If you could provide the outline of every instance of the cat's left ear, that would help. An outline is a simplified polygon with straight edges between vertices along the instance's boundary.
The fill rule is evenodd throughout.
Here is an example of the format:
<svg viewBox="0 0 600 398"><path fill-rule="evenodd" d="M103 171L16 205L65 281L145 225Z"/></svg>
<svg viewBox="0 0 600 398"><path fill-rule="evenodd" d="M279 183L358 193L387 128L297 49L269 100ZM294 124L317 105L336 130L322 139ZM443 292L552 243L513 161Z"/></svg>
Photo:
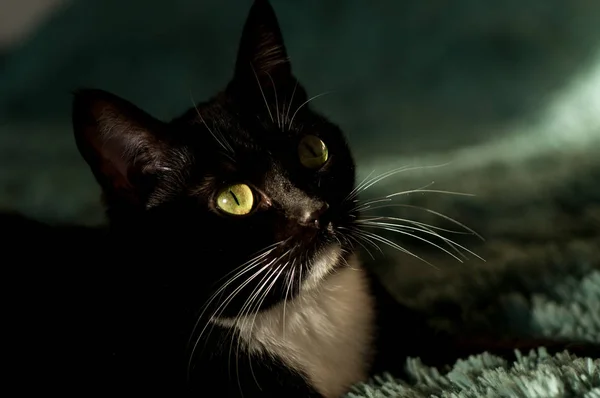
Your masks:
<svg viewBox="0 0 600 398"><path fill-rule="evenodd" d="M243 31L239 46L235 70L235 79L244 81L250 79L256 79L256 75L261 80L268 76L275 80L291 77L291 66L284 43L282 35L274 10L267 0L255 0L249 12Z"/></svg>
<svg viewBox="0 0 600 398"><path fill-rule="evenodd" d="M154 176L165 167L168 146L165 137L165 125L129 102L113 94L100 90L80 90L74 95L72 115L75 139L78 149L92 171L102 188L107 201L121 204L138 205L142 204L153 187L152 181Z"/></svg>

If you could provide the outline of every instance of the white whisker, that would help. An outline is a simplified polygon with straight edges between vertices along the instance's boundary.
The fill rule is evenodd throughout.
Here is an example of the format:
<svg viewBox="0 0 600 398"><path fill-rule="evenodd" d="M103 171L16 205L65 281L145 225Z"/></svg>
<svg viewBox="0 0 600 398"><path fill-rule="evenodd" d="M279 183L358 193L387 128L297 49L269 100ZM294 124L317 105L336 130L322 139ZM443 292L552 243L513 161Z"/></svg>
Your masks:
<svg viewBox="0 0 600 398"><path fill-rule="evenodd" d="M416 189L412 190L400 192L392 194L386 196L387 198L391 198L397 196L404 195L412 193L439 193L452 195L463 196L476 196L473 194L449 191L441 190Z"/></svg>
<svg viewBox="0 0 600 398"><path fill-rule="evenodd" d="M358 212L371 208L372 205L379 203L388 203L392 201L392 199L390 198L378 198L380 199L375 199L364 202L366 203L361 203L351 209L350 212Z"/></svg>
<svg viewBox="0 0 600 398"><path fill-rule="evenodd" d="M388 227L367 223L362 224L366 227L368 227L385 230L399 233L425 242L443 251L451 256L461 263L464 261L463 260L443 247L437 244L415 234L410 233L402 230L398 228Z"/></svg>
<svg viewBox="0 0 600 398"><path fill-rule="evenodd" d="M237 279L246 273L251 271L256 266L260 265L260 262L274 250L276 249L278 245L286 241L280 241L280 242L267 246L263 251L259 251L257 255L224 276L221 280L234 273L239 270L236 274L225 282L219 289L215 291L203 306L203 308L192 330L187 344L190 345L191 341L200 322L203 318L203 315L215 299L231 284Z"/></svg>
<svg viewBox="0 0 600 398"><path fill-rule="evenodd" d="M386 221L396 221L403 222L423 227L436 230L454 234L463 235L473 235L471 232L467 231L466 232L453 230L444 228L421 222L413 220L403 218L387 216L378 216L370 217L362 216L357 219L357 221L378 221L382 220Z"/></svg>
<svg viewBox="0 0 600 398"><path fill-rule="evenodd" d="M190 96L194 109L201 121L215 140L226 152L233 153L233 149L222 134L220 138L210 128L201 114L198 109L195 102L190 90Z"/></svg>
<svg viewBox="0 0 600 398"><path fill-rule="evenodd" d="M359 184L358 183L355 187L346 197L344 200L344 202L353 199L356 194L362 187L366 182L372 175L375 171L376 170L372 170Z"/></svg>
<svg viewBox="0 0 600 398"><path fill-rule="evenodd" d="M271 277L274 273L273 271L269 271L263 276L250 293L244 303L238 314L234 319L234 324L238 322L245 314L248 307L248 311L255 298L260 292L263 281ZM242 394L239 376L239 349L241 342L241 335L235 333L234 329L232 327L227 334L232 336L231 337L228 356L228 374L231 374L231 362L232 350L234 342L234 337L237 337L236 360L236 374L240 391ZM260 385L257 380L253 370L251 361L249 361L250 370L259 389L260 389Z"/></svg>
<svg viewBox="0 0 600 398"><path fill-rule="evenodd" d="M358 192L362 192L366 190L385 179L402 172L407 171L415 169L408 166L403 166L398 168L397 168L383 173L373 178L365 184L364 185Z"/></svg>
<svg viewBox="0 0 600 398"><path fill-rule="evenodd" d="M254 308L253 304L262 292L264 288L275 275L282 266L280 264L277 268L265 274L255 287L249 296L245 301L237 316L235 317L234 324L241 321L241 325L245 325L248 320L246 318ZM238 331L237 338L237 345L235 357L236 367L236 376L238 380L238 384L241 390L241 387L239 377L239 360L240 356L239 352L242 339ZM255 382L260 390L260 385L254 373L250 356L250 352L248 352L250 370L254 378ZM232 338L228 358L228 369L230 369L231 358L232 354L231 350L233 346L233 335ZM244 326L240 326L240 330L244 330ZM278 259L273 261L277 264ZM255 311L259 311L257 307ZM233 328L231 330L233 333Z"/></svg>
<svg viewBox="0 0 600 398"><path fill-rule="evenodd" d="M274 122L274 119L264 93L260 81L256 72L252 64L251 63L251 67L257 82L259 88L263 99L267 110L272 122Z"/></svg>
<svg viewBox="0 0 600 398"><path fill-rule="evenodd" d="M367 236L375 240L385 244L392 248L398 250L422 261L427 264L437 269L434 265L417 255L405 248L392 241L377 234L368 231L360 230L355 232L362 236Z"/></svg>
<svg viewBox="0 0 600 398"><path fill-rule="evenodd" d="M367 243L371 245L378 251L382 254L383 254L383 250L374 242L369 238L367 237L362 236L358 236L357 233L361 231L355 228L352 229L344 227L340 227L340 229L345 230L348 232L348 237L356 242L362 247L365 249L372 259L374 259L375 258L368 249L358 238L362 239Z"/></svg>
<svg viewBox="0 0 600 398"><path fill-rule="evenodd" d="M420 228L409 225L405 225L392 223L388 223L370 220L366 220L357 220L357 223L363 223L367 225L372 225L385 227L389 228L409 229L412 230L417 231L434 236L442 240L452 248L458 253L463 256L465 255L457 249L457 247L485 262L485 259L484 259L472 251L460 244L430 229L427 224L420 223ZM410 222L410 220L406 220L400 219L401 220ZM391 218L391 219L399 220L395 218ZM393 231L392 229L389 231Z"/></svg>
<svg viewBox="0 0 600 398"><path fill-rule="evenodd" d="M410 220L405 220L409 225L404 224L400 224L390 223L389 224L395 228L406 229L417 231L432 235L440 239L452 250L458 255L465 259L469 259L464 253L460 251L458 247L462 247L465 251L470 252L470 251L459 244L444 236L434 230L435 229L446 231L448 231L444 229L435 227L431 228L428 224L415 222L411 222ZM375 223L379 225L384 225L388 223L383 223L376 220L378 219L362 219L356 221L363 222L370 222ZM471 234L467 232L462 232L450 231L459 234ZM478 256L474 252L473 255Z"/></svg>
<svg viewBox="0 0 600 398"><path fill-rule="evenodd" d="M332 93L332 91L327 91L329 92L324 92L320 94L314 96L310 98L300 105L293 114L288 126L288 129L291 129L292 124L295 117L299 110L304 106L313 100L322 96Z"/></svg>
<svg viewBox="0 0 600 398"><path fill-rule="evenodd" d="M293 102L296 90L298 85L298 81L296 80L293 91L292 92L291 98L288 105L287 111L285 115L284 121L284 125L289 119L289 113L291 109ZM291 128L291 123L290 126Z"/></svg>
<svg viewBox="0 0 600 398"><path fill-rule="evenodd" d="M413 208L421 210L430 213L447 220L454 224L459 226L474 235L478 237L480 240L485 241L485 240L482 236L472 229L452 218L443 214L430 209L418 206L406 204L401 204L395 203L397 204L392 204L386 205L376 206L367 210L374 210L383 208L394 207L402 207Z"/></svg>
<svg viewBox="0 0 600 398"><path fill-rule="evenodd" d="M275 276L270 284L263 293L261 297L256 304L256 305L249 309L248 314L253 311L253 315L249 330L251 334L254 327L256 321L256 317L268 294L271 290L279 278L283 271L290 262L286 262L286 263L279 266L271 273ZM252 361L250 357L250 351L248 351L249 365L255 381L260 390L260 386L252 368ZM236 362L239 357L239 349L240 343L238 340L238 350L236 354ZM238 371L238 380L239 378L239 369ZM261 289L264 289L264 285ZM246 329L243 326L242 329ZM268 283L268 281L264 284Z"/></svg>
<svg viewBox="0 0 600 398"><path fill-rule="evenodd" d="M373 260L375 260L375 258L371 252L358 238L354 236L350 233L348 236L349 239L353 239L356 242L362 247L364 248L364 249L371 258ZM381 251L381 249L376 245L375 245L377 248L378 249Z"/></svg>
<svg viewBox="0 0 600 398"><path fill-rule="evenodd" d="M386 195L385 197L375 198L370 200L362 201L357 201L358 204L350 211L356 210L354 211L361 211L371 207L371 205L384 202L388 202L392 201L392 197L394 194L390 195ZM403 194L408 193L420 191L433 185L435 183L432 182L414 190L402 191Z"/></svg>
<svg viewBox="0 0 600 398"><path fill-rule="evenodd" d="M294 259L291 265L291 274L287 279L287 285L285 294L283 302L283 308L282 335L285 337L286 305L288 300L288 296L294 279L295 274L295 270L294 265L296 260Z"/></svg>
<svg viewBox="0 0 600 398"><path fill-rule="evenodd" d="M375 185L386 179L399 173L404 172L424 169L444 167L450 164L452 162L448 162L443 164L438 165L426 166L417 166L413 167L405 166L390 170L370 179L369 181L362 183L362 186L358 189L355 188L355 192L347 199L349 200L353 198L362 192L363 192Z"/></svg>
<svg viewBox="0 0 600 398"><path fill-rule="evenodd" d="M276 86L274 81L270 74L267 71L267 76L268 76L272 84L273 88L275 101L276 111L277 124L278 128L281 128L280 118L279 107L278 101L277 92Z"/></svg>
<svg viewBox="0 0 600 398"><path fill-rule="evenodd" d="M246 280L231 293L230 294L225 301L220 304L211 317L211 321L215 318L218 318L229 304L241 290L255 279L259 275L266 270L272 265L272 261L263 266L255 273L251 277ZM201 331L192 348L188 365L188 369L191 364L196 349L198 344L202 338L210 323L212 325L211 332L214 327L214 323L209 321L205 325Z"/></svg>

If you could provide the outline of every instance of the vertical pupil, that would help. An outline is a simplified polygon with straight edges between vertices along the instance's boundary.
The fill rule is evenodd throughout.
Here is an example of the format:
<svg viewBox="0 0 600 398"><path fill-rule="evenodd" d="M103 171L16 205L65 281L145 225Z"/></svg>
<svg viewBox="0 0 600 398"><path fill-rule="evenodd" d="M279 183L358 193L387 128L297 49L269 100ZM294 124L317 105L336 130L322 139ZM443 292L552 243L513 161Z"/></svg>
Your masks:
<svg viewBox="0 0 600 398"><path fill-rule="evenodd" d="M310 144L309 143L305 143L305 146L307 149L312 155L312 156L317 157L319 156L316 152L315 148Z"/></svg>
<svg viewBox="0 0 600 398"><path fill-rule="evenodd" d="M229 192L232 197L238 206L240 205L239 201L237 197L232 190L229 190Z"/></svg>

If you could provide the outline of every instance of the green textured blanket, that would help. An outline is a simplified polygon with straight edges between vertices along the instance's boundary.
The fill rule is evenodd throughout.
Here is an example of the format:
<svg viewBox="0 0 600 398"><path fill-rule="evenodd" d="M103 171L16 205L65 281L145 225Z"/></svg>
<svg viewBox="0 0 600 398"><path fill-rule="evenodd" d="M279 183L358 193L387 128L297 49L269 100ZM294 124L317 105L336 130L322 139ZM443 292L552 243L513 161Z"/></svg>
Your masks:
<svg viewBox="0 0 600 398"><path fill-rule="evenodd" d="M547 337L600 342L600 188L600 158L592 148L587 156L552 151L519 160L502 155L494 158L488 156L478 165L461 166L425 171L420 175L408 175L379 188L375 196L383 196L399 187L409 189L433 180L454 191L475 193L476 197L412 194L402 200L404 204L426 207L460 220L486 237L486 242L464 244L486 259L486 263L476 260L460 264L439 251L425 248L426 257L436 268L430 267L406 255L397 255L375 261L399 299L429 313L433 324L455 333L470 333L500 338L509 336L528 338ZM522 354L517 362L510 363L486 353L459 361L450 369L431 369L414 357L405 363L411 380L394 380L390 375L381 375L368 383L356 387L349 397L389 398L394 397L490 397L587 397L600 397L600 360L596 358L578 358L568 353L551 356L543 351ZM393 216L412 219L418 214L412 208L394 207ZM438 225L440 219L436 214L426 213L418 220Z"/></svg>
<svg viewBox="0 0 600 398"><path fill-rule="evenodd" d="M523 353L514 364L485 353L458 361L451 370L445 371L425 366L417 359L408 359L406 365L412 380L408 382L396 380L389 375L377 377L369 383L358 386L347 396L352 398L367 397L374 398L411 397L446 397L450 398L501 397L600 397L600 359L578 358L567 353L550 356L542 348L539 352ZM548 285L546 291L527 296L518 292L502 293L499 297L496 308L491 308L489 313L499 312L516 324L527 325L531 334L579 338L600 341L600 271L590 269L581 277L573 275L554 275L555 284Z"/></svg>

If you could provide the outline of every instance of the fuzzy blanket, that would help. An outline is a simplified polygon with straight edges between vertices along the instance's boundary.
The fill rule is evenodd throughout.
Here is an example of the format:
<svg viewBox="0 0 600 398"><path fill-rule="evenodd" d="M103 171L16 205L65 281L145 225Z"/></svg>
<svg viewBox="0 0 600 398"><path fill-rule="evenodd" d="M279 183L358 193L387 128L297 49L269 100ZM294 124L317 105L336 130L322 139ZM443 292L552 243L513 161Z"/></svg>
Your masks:
<svg viewBox="0 0 600 398"><path fill-rule="evenodd" d="M428 207L466 222L487 237L486 243L464 243L486 259L485 263L474 258L461 263L446 260L443 253L424 249L435 269L405 255L393 255L375 261L399 299L428 312L433 323L452 332L469 332L501 338L509 336L526 338L551 337L600 343L600 188L600 156L574 156L551 153L535 157L538 166L535 173L531 173L532 158L506 161L499 159L486 166L450 170L446 176L438 169L434 175L412 176L391 182L373 196L382 196L393 189L417 187L436 178L448 182L443 185L462 192L476 192L476 198L419 195L404 199L403 203ZM425 366L417 357L406 361L410 380L397 380L388 375L380 375L369 382L355 387L347 398L418 398L422 397L485 398L515 397L526 398L575 397L600 398L600 358L578 358L568 352L551 356L542 349L537 352L523 353L512 363L485 353L456 362L451 369L436 369ZM396 211L393 216L413 219L412 215ZM421 220L433 224L436 215ZM414 251L424 248L416 245Z"/></svg>
<svg viewBox="0 0 600 398"><path fill-rule="evenodd" d="M567 353L550 356L542 348L538 352L522 353L516 361L512 363L485 353L458 361L451 370L439 370L423 365L417 357L407 360L406 366L412 379L408 381L396 380L389 375L381 375L370 382L356 387L347 398L396 398L439 397L456 398L487 397L491 398L510 397L580 397L593 398L600 397L600 359L578 358ZM580 276L581 268L569 275L543 275L549 279L543 291L528 295L518 292L499 292L496 307L488 309L489 313L509 321L521 328L524 334L570 337L600 342L600 271L589 269Z"/></svg>
<svg viewBox="0 0 600 398"><path fill-rule="evenodd" d="M578 358L567 353L550 356L541 348L538 352L523 353L514 364L485 353L458 361L451 370L439 370L425 366L415 357L405 363L412 380L408 381L396 380L389 375L381 375L367 384L357 386L347 398L390 398L445 397L449 398L502 397L582 397L591 398L600 397L600 359ZM519 292L500 293L495 308L489 308L490 314L501 315L520 327L524 327L533 335L559 336L600 342L600 271L589 269L580 276L581 268L571 275L544 275L555 282L545 286L547 290L527 296Z"/></svg>

